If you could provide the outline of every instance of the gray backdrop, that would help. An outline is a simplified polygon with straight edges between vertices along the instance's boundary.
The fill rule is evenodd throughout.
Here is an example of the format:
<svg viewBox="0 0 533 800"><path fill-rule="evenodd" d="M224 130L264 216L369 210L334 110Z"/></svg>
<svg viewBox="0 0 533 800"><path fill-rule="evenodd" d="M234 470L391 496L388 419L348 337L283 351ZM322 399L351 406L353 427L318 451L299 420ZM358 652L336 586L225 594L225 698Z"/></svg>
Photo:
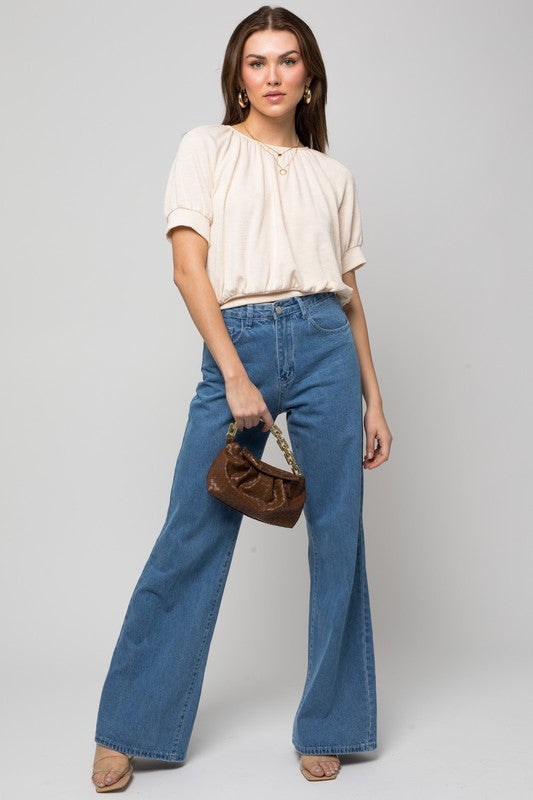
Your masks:
<svg viewBox="0 0 533 800"><path fill-rule="evenodd" d="M379 752L347 758L332 791L369 797L527 797L527 754L531 746L531 431L531 5L525 2L406 0L402 3L292 2L288 7L312 25L328 68L330 153L352 169L358 185L368 263L357 271L384 408L394 439L389 462L365 474L365 532L377 660ZM2 450L4 763L12 770L2 778L18 792L38 787L41 798L95 792L89 781L97 700L131 592L166 515L173 470L200 370L201 339L172 280L171 247L164 239L163 191L180 135L192 126L223 120L220 75L225 45L236 24L259 5L239 2L182 6L171 2L19 2L2 2L2 413ZM136 772L136 793L169 797L182 788L209 796L215 784L223 796L296 797L308 791L291 750L290 729L305 677L308 585L306 529L303 517L292 532L244 520L211 649L200 707L185 769ZM283 464L272 438L264 458Z"/></svg>

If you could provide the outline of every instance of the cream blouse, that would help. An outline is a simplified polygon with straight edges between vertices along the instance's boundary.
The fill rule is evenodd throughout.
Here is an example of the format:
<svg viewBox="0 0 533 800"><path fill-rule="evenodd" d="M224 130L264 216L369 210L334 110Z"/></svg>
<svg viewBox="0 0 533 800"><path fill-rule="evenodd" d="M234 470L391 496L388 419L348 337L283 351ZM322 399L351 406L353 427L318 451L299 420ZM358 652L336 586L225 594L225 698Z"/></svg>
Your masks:
<svg viewBox="0 0 533 800"><path fill-rule="evenodd" d="M350 299L353 289L342 281L342 274L367 262L362 250L362 228L355 181L350 171L333 157L307 147L285 153L289 148L270 145L283 154L278 158L283 167L296 152L285 174L280 174L276 159L257 142L229 125L205 124L193 128L182 134L169 175L164 198L167 240L172 228L182 225L191 227L208 241L206 269L220 307L227 308L247 303L268 302L297 295L329 291L335 292L343 306Z"/></svg>

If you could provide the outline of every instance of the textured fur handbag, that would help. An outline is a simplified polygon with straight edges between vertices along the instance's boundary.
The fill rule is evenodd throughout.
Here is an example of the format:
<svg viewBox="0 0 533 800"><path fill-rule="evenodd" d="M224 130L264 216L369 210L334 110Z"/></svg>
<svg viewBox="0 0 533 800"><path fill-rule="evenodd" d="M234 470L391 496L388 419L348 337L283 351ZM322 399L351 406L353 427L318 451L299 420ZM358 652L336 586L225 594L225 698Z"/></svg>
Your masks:
<svg viewBox="0 0 533 800"><path fill-rule="evenodd" d="M226 435L226 444L217 455L212 463L207 475L206 484L207 489L215 498L245 515L269 524L292 528L296 524L304 505L306 496L305 479L296 463L292 452L279 427L275 424L270 428L292 469L290 472L266 463L255 456L248 448L241 446L234 440L238 427L234 420L229 426Z"/></svg>

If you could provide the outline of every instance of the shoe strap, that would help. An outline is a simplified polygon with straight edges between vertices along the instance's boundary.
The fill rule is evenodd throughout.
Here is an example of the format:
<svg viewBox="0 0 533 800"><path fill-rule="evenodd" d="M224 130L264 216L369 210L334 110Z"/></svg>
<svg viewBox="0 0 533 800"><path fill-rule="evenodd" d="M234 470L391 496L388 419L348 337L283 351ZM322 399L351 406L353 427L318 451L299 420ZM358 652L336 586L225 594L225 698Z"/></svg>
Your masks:
<svg viewBox="0 0 533 800"><path fill-rule="evenodd" d="M93 766L98 763L102 760L110 758L126 758L129 760L133 758L133 756L132 755L120 754L122 755L108 754L110 755L103 756L97 759L93 762Z"/></svg>

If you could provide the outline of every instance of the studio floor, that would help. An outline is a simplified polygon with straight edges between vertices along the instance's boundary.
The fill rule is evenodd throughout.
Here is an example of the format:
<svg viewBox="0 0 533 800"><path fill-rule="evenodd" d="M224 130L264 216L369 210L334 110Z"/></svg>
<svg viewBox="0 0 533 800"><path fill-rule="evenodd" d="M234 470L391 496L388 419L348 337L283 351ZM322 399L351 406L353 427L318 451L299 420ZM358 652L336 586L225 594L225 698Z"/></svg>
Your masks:
<svg viewBox="0 0 533 800"><path fill-rule="evenodd" d="M126 790L131 798L229 798L233 800L279 800L309 797L309 792L324 792L331 796L379 800L433 800L461 798L476 800L525 800L530 797L533 779L532 758L531 674L525 663L462 661L453 667L417 660L416 666L381 663L378 674L378 750L341 757L341 771L335 780L324 782L322 790L313 789L298 770L298 757L289 739L293 714L301 687L274 680L222 682L208 670L186 761L181 765L136 758L133 778ZM100 688L93 675L58 664L56 670L41 671L37 682L34 674L13 676L4 729L4 789L6 797L38 796L42 800L90 797L96 793L89 779L94 747L92 736L96 702Z"/></svg>

